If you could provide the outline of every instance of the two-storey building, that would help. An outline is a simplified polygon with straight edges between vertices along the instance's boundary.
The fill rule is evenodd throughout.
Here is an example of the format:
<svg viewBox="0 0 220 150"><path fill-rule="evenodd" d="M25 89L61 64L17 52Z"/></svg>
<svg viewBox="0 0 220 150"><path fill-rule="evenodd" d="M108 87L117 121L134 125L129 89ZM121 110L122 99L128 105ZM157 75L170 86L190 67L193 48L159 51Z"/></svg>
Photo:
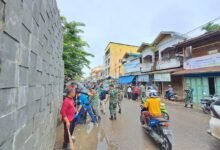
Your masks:
<svg viewBox="0 0 220 150"><path fill-rule="evenodd" d="M176 49L180 51L183 51L184 57L183 69L179 71L173 73L173 75L180 76L184 76L184 86L189 85L194 89L193 94L193 99L194 103L199 103L201 99L202 98L206 95L220 95L220 31L215 31L217 32L212 32L204 34L200 36L187 40L176 45Z"/></svg>
<svg viewBox="0 0 220 150"><path fill-rule="evenodd" d="M148 77L149 81L147 81L153 83L157 84L159 93L163 95L168 85L171 84L174 88L175 92L181 96L182 98L182 77L180 76L172 76L172 72L173 72L182 67L182 51L177 51L174 46L175 45L182 41L186 39L184 36L178 33L174 32L160 32L160 33L151 44L145 43L144 43L139 47L138 52L141 52L142 55L141 74Z"/></svg>

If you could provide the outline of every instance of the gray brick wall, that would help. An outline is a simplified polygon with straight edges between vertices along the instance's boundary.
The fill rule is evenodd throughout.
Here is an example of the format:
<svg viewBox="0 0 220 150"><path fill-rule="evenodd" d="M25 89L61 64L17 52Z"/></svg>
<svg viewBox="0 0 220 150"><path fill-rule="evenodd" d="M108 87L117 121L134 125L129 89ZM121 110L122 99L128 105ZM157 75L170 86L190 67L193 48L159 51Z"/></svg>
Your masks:
<svg viewBox="0 0 220 150"><path fill-rule="evenodd" d="M62 101L63 81L64 75L62 55L62 30L61 23L59 19L60 15L57 7L56 0L0 0L0 150L48 150L53 149L56 134L55 132L59 110Z"/></svg>

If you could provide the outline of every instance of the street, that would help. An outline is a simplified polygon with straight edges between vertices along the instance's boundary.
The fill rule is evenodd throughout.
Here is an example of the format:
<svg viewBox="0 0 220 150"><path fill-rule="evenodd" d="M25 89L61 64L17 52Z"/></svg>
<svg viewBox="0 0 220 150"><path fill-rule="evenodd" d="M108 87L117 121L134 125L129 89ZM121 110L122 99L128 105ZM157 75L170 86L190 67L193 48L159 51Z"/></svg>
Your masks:
<svg viewBox="0 0 220 150"><path fill-rule="evenodd" d="M119 115L116 121L110 121L107 114L103 116L101 122L98 127L90 123L86 125L81 125L76 128L75 133L76 138L75 145L76 150L155 150L159 149L152 139L144 132L140 124L139 119L140 112L139 103L133 101L129 101L125 99L122 105L123 109L123 113ZM185 109L181 104L177 103L172 103L168 102L167 106L171 117L171 123L170 121L172 132L173 130L174 143L173 150L220 150L220 142L216 139L212 137L207 134L209 115L203 114L200 110L194 109ZM55 147L56 150L59 150L58 145L62 145L63 126L58 127L58 142Z"/></svg>

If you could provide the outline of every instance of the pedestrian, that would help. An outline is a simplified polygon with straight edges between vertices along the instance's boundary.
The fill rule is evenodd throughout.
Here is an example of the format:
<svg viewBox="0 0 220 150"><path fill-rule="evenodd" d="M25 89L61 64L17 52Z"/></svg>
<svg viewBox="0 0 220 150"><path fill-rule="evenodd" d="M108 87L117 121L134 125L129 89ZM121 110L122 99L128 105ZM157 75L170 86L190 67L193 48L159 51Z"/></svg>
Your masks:
<svg viewBox="0 0 220 150"><path fill-rule="evenodd" d="M135 102L138 98L140 91L137 85L133 87L133 100L135 100Z"/></svg>
<svg viewBox="0 0 220 150"><path fill-rule="evenodd" d="M117 88L118 92L117 90L118 94L118 104L117 102L119 110L118 113L121 114L122 110L121 109L121 105L123 98L123 92L120 88L119 85Z"/></svg>
<svg viewBox="0 0 220 150"><path fill-rule="evenodd" d="M62 117L62 119L64 126L64 140L63 147L64 149L68 149L70 146L69 142L70 143L69 139L68 130L70 130L70 134L73 135L74 127L75 129L75 124L74 115L76 111L75 106L74 99L72 98L74 98L76 94L75 95L75 90L71 89L69 89L67 93L67 95L63 102L60 113Z"/></svg>
<svg viewBox="0 0 220 150"><path fill-rule="evenodd" d="M132 97L132 89L130 85L127 90L128 99L130 100Z"/></svg>
<svg viewBox="0 0 220 150"><path fill-rule="evenodd" d="M76 91L77 98L79 99L79 107L77 111L78 116L77 119L77 123L81 122L80 121L81 116L82 116L86 113L88 112L90 116L91 120L93 123L97 123L96 117L95 116L92 110L91 104L89 100L88 96L82 93L81 92L78 88Z"/></svg>
<svg viewBox="0 0 220 150"><path fill-rule="evenodd" d="M140 87L141 93L141 101L146 98L146 89L144 85L142 83Z"/></svg>
<svg viewBox="0 0 220 150"><path fill-rule="evenodd" d="M92 108L94 115L95 115L97 120L100 121L101 119L99 107L100 102L99 99L98 92L90 87L89 90L89 94Z"/></svg>
<svg viewBox="0 0 220 150"><path fill-rule="evenodd" d="M184 91L185 91L185 107L188 107L189 103L192 109L193 107L193 89L188 83L187 85Z"/></svg>
<svg viewBox="0 0 220 150"><path fill-rule="evenodd" d="M118 100L118 99L117 95L118 96L117 90L114 89L114 85L111 84L110 86L109 95L109 100L108 98L109 102L109 106L110 116L110 120L114 120L112 119L116 120L117 116L116 115L116 111Z"/></svg>
<svg viewBox="0 0 220 150"><path fill-rule="evenodd" d="M101 103L101 110L104 115L106 112L106 92L103 87L104 86L100 86L100 92L99 96Z"/></svg>

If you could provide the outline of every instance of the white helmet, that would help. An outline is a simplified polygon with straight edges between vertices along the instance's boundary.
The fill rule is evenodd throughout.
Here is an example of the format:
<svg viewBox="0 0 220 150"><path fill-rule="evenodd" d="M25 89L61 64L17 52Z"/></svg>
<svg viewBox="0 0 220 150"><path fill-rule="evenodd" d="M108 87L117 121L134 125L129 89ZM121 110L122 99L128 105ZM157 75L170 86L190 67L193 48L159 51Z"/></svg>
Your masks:
<svg viewBox="0 0 220 150"><path fill-rule="evenodd" d="M149 93L149 97L158 97L157 91L153 89L151 89Z"/></svg>

